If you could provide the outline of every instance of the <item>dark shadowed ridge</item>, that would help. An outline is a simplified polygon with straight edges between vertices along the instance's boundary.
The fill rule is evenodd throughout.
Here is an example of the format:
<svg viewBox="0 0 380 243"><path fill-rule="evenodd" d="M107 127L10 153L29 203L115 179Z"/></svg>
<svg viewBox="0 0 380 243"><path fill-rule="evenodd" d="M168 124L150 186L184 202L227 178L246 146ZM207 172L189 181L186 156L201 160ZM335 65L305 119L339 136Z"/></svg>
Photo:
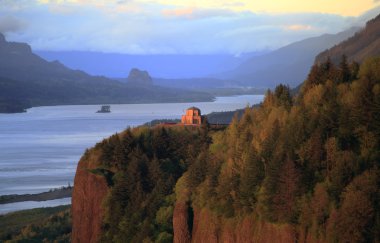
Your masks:
<svg viewBox="0 0 380 243"><path fill-rule="evenodd" d="M323 52L316 57L315 61L318 63L324 62L329 56L331 61L335 63L339 63L343 55L347 56L348 61L355 61L361 63L365 58L370 57L380 56L380 14L377 17L367 22L366 26L364 29L345 41L335 46L330 49Z"/></svg>
<svg viewBox="0 0 380 243"><path fill-rule="evenodd" d="M321 36L307 39L297 42L291 44L265 55L254 57L248 60L235 69L229 72L216 75L216 77L236 81L242 85L255 87L268 88L272 88L280 83L289 84L292 88L303 82L308 73L316 55L322 51L337 44L355 34L360 28L354 27L338 34L325 34Z"/></svg>

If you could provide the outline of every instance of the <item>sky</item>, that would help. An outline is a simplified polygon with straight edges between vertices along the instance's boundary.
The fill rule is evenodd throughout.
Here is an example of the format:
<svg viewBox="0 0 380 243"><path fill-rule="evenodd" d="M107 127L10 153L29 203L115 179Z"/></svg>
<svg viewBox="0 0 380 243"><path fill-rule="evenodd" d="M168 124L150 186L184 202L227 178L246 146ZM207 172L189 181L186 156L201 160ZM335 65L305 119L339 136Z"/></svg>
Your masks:
<svg viewBox="0 0 380 243"><path fill-rule="evenodd" d="M337 33L353 26L363 25L368 19L380 13L380 0L0 0L0 30L8 40L29 43L34 50L74 50L137 54L228 54L239 55L243 53L275 49L295 41L327 33Z"/></svg>

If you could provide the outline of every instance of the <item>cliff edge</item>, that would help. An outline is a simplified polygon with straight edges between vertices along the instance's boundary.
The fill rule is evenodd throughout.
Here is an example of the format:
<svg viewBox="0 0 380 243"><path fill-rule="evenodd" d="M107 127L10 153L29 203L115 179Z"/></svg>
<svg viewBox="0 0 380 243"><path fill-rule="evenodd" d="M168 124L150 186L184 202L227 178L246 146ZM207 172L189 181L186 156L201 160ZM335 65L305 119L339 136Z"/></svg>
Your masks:
<svg viewBox="0 0 380 243"><path fill-rule="evenodd" d="M102 222L104 214L104 210L102 207L102 203L107 193L108 189L107 183L104 177L90 172L92 169L96 169L98 159L95 153L90 153L83 156L78 165L74 181L75 186L72 197L72 242L75 243L98 242L100 238L102 228Z"/></svg>

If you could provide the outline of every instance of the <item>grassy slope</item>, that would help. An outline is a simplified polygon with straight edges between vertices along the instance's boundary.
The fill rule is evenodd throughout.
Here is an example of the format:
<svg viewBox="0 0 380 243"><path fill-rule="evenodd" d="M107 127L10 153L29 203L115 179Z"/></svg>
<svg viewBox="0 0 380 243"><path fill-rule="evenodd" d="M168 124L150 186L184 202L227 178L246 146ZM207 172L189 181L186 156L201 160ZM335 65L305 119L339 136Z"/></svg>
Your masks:
<svg viewBox="0 0 380 243"><path fill-rule="evenodd" d="M11 213L4 215L0 215L0 243L10 235L20 233L21 229L31 224L36 224L60 212L70 209L71 205L66 205L62 206L53 207L45 208L41 208L26 210L19 211Z"/></svg>

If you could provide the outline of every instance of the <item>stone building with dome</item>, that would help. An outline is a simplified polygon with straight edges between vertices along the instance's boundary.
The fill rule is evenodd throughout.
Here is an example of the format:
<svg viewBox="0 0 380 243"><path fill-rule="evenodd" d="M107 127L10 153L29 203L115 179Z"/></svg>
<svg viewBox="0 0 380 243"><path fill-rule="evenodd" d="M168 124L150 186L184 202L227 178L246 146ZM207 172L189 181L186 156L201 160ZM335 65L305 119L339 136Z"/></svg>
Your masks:
<svg viewBox="0 0 380 243"><path fill-rule="evenodd" d="M201 112L199 108L195 107L191 107L186 110L186 114L182 116L181 123L181 124L186 125L201 125L203 120L203 117L201 116Z"/></svg>

